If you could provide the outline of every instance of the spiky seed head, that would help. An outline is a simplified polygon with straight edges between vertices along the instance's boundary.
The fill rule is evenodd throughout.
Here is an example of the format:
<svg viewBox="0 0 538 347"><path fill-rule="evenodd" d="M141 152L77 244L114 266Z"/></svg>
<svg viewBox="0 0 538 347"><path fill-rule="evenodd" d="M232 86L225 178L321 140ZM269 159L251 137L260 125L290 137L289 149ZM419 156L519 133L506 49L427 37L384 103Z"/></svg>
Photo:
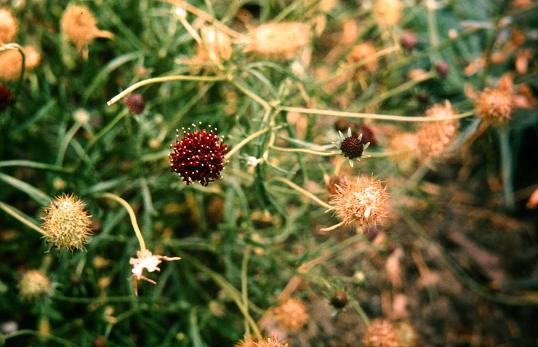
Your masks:
<svg viewBox="0 0 538 347"><path fill-rule="evenodd" d="M338 175L334 175L330 177L326 183L326 187L330 195L331 194L337 194L337 186L341 186L346 179L348 179L344 176Z"/></svg>
<svg viewBox="0 0 538 347"><path fill-rule="evenodd" d="M366 330L363 337L363 343L365 347L399 347L399 343L398 338L396 331L394 327L389 321L382 319L377 319L372 321Z"/></svg>
<svg viewBox="0 0 538 347"><path fill-rule="evenodd" d="M145 101L144 96L138 93L134 93L127 96L126 96L124 100L125 104L130 111L135 114L140 114L144 111L145 107Z"/></svg>
<svg viewBox="0 0 538 347"><path fill-rule="evenodd" d="M103 31L97 28L97 22L95 17L91 11L87 7L76 4L70 4L65 10L61 19L61 29L66 39L74 43L79 50L83 49L87 46L96 38L112 38L113 34L107 31Z"/></svg>
<svg viewBox="0 0 538 347"><path fill-rule="evenodd" d="M296 298L292 298L287 300L271 310L271 313L274 317L281 327L288 331L296 331L300 329L305 325L309 318L309 316L305 305L303 301Z"/></svg>
<svg viewBox="0 0 538 347"><path fill-rule="evenodd" d="M220 178L220 174L224 167L225 155L228 148L217 135L217 129L212 129L210 125L208 130L204 129L194 131L189 129L183 131L183 137L179 139L179 130L175 143L171 145L172 150L170 154L171 171L176 173L183 178L183 181L188 185L196 181L200 182L205 187L208 183Z"/></svg>
<svg viewBox="0 0 538 347"><path fill-rule="evenodd" d="M275 22L263 24L253 28L248 35L248 39L245 51L251 51L259 55L285 59L293 59L301 50L309 45L311 41L311 31L309 25L301 22Z"/></svg>
<svg viewBox="0 0 538 347"><path fill-rule="evenodd" d="M18 24L16 19L13 14L9 9L5 8L0 8L0 44L4 44L12 42L15 37L17 33L18 28Z"/></svg>
<svg viewBox="0 0 538 347"><path fill-rule="evenodd" d="M360 176L353 179L348 179L341 185L337 186L337 193L331 197L330 203L334 208L336 214L346 225L357 224L362 227L374 224L381 223L386 216L388 207L388 194L380 181L372 177Z"/></svg>
<svg viewBox="0 0 538 347"><path fill-rule="evenodd" d="M377 71L379 66L377 61L379 60L375 59L369 60L377 53L377 49L374 43L367 41L368 42L363 42L354 46L351 51L348 60L352 63L357 63L367 59L370 61L361 67L368 72L372 73Z"/></svg>
<svg viewBox="0 0 538 347"><path fill-rule="evenodd" d="M479 96L475 106L475 110L479 117L480 117L487 123L498 126L507 124L511 120L514 103L512 92L510 89L497 87L498 88L486 88Z"/></svg>
<svg viewBox="0 0 538 347"><path fill-rule="evenodd" d="M241 341L234 346L237 347L288 347L288 343L286 342L279 341L277 338L273 337L267 337L269 338L264 338L261 340L259 340L255 338L248 338L244 340Z"/></svg>
<svg viewBox="0 0 538 347"><path fill-rule="evenodd" d="M52 292L53 288L51 282L47 276L42 272L38 270L31 270L24 273L21 278L19 284L19 290L21 297L25 300L30 301L42 298L49 296Z"/></svg>
<svg viewBox="0 0 538 347"><path fill-rule="evenodd" d="M401 0L375 0L373 11L377 21L381 24L387 26L393 26L399 23L402 16L403 6Z"/></svg>
<svg viewBox="0 0 538 347"><path fill-rule="evenodd" d="M336 308L340 309L345 307L347 305L348 301L348 297L345 291L339 290L335 290L330 300L331 305Z"/></svg>
<svg viewBox="0 0 538 347"><path fill-rule="evenodd" d="M6 109L11 105L13 101L13 97L11 92L8 88L3 85L0 85L0 112L2 112Z"/></svg>
<svg viewBox="0 0 538 347"><path fill-rule="evenodd" d="M0 53L0 80L10 81L18 79L20 76L22 64L22 57L18 50L10 49ZM30 46L24 46L23 51L26 57L25 63L25 67L27 71L31 70L38 66L41 59L41 55L34 47Z"/></svg>
<svg viewBox="0 0 538 347"><path fill-rule="evenodd" d="M43 218L43 229L45 237L50 244L60 249L73 250L81 250L88 243L91 232L91 226L92 222L91 217L85 210L85 203L73 195L62 194L51 201L48 207L44 209Z"/></svg>
<svg viewBox="0 0 538 347"><path fill-rule="evenodd" d="M436 159L441 158L445 155L457 134L459 127L459 122L453 119L434 122L422 122L417 132L417 150L420 158L425 162L431 162ZM448 100L445 104L436 104L426 111L426 116L434 118L442 118L454 116L454 112Z"/></svg>

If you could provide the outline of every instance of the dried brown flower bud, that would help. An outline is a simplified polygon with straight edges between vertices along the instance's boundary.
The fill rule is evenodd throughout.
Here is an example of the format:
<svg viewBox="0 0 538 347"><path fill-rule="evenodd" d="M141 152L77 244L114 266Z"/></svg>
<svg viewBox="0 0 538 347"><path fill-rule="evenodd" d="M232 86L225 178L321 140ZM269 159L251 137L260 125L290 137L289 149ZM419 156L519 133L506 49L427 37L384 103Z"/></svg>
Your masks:
<svg viewBox="0 0 538 347"><path fill-rule="evenodd" d="M403 5L401 0L376 0L374 4L374 13L378 22L383 25L390 26L398 24L400 20L402 15Z"/></svg>
<svg viewBox="0 0 538 347"><path fill-rule="evenodd" d="M511 86L503 86L501 85L495 88L486 88L479 96L475 106L475 110L478 116L482 118L484 121L494 125L503 125L508 123L511 118L514 105L514 100Z"/></svg>
<svg viewBox="0 0 538 347"><path fill-rule="evenodd" d="M22 65L22 57L19 51L14 49L10 49L0 53L0 80L4 80L9 81L18 79L20 76ZM30 46L24 46L23 49L26 58L25 63L25 67L27 71L31 70L38 66L40 62L41 58L40 54L34 47Z"/></svg>
<svg viewBox="0 0 538 347"><path fill-rule="evenodd" d="M89 238L91 231L91 216L85 211L85 203L73 195L61 195L50 202L49 206L45 208L43 216L43 229L45 237L50 244L58 248L70 250L79 249L83 249Z"/></svg>
<svg viewBox="0 0 538 347"><path fill-rule="evenodd" d="M347 225L356 223L360 226L366 226L372 224L380 223L386 216L388 201L388 195L380 180L364 176L360 176L355 179L348 179L341 185L337 186L337 194L333 195L329 202L334 206L335 214Z"/></svg>
<svg viewBox="0 0 538 347"><path fill-rule="evenodd" d="M292 59L304 48L311 43L311 36L310 27L306 24L298 22L282 22L278 23L271 23L263 24L252 29L249 33L245 50L247 52L251 51L263 56L271 56L277 58Z"/></svg>
<svg viewBox="0 0 538 347"><path fill-rule="evenodd" d="M97 28L97 22L95 17L91 11L87 7L75 4L70 4L65 10L62 16L61 23L61 28L63 33L68 40L74 43L79 51L81 51L87 47L95 38L107 38L109 39L113 37L112 33L108 31L103 31Z"/></svg>
<svg viewBox="0 0 538 347"><path fill-rule="evenodd" d="M447 63L443 61L439 61L435 63L435 69L438 74L443 78L447 76L449 69L449 67Z"/></svg>
<svg viewBox="0 0 538 347"><path fill-rule="evenodd" d="M405 31L401 34L400 38L400 42L402 46L406 49L411 51L412 50L416 48L417 44L417 37L415 33L410 31Z"/></svg>
<svg viewBox="0 0 538 347"><path fill-rule="evenodd" d="M31 270L24 273L19 283L20 294L22 298L28 301L46 297L52 293L52 285L50 281L46 275L42 272L38 270Z"/></svg>
<svg viewBox="0 0 538 347"><path fill-rule="evenodd" d="M296 331L300 329L305 325L309 318L308 311L307 313L306 307L302 300L293 298L284 302L277 307L271 309L271 313L274 317L281 327L289 331Z"/></svg>
<svg viewBox="0 0 538 347"><path fill-rule="evenodd" d="M145 100L142 94L137 93L133 93L125 97L124 101L126 105L131 112L135 114L142 114L145 108Z"/></svg>
<svg viewBox="0 0 538 347"><path fill-rule="evenodd" d="M278 339L271 337L267 338L265 338L261 340L258 340L254 338L248 338L244 340L237 343L235 347L288 347L288 343L279 341Z"/></svg>
<svg viewBox="0 0 538 347"><path fill-rule="evenodd" d="M18 26L17 21L10 10L5 8L0 8L0 44L5 43L3 44L12 42L15 37L17 33Z"/></svg>
<svg viewBox="0 0 538 347"><path fill-rule="evenodd" d="M420 158L425 162L430 162L435 159L440 158L444 155L456 136L457 132L459 128L459 124L457 120L451 119L453 120L447 120L435 122L423 122L417 132L417 151ZM454 116L454 112L450 104L447 100L444 105L440 104L436 104L426 111L426 117L441 118Z"/></svg>
<svg viewBox="0 0 538 347"><path fill-rule="evenodd" d="M386 320L380 319L372 321L366 330L363 337L363 343L365 347L399 347L399 343L395 328L391 323Z"/></svg>

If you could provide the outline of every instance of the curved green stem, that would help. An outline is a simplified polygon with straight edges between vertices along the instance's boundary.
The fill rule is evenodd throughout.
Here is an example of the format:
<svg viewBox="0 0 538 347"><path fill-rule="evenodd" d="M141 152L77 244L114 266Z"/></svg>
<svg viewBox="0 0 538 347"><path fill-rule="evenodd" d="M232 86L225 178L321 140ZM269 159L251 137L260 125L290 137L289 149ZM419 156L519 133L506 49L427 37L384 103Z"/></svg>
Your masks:
<svg viewBox="0 0 538 347"><path fill-rule="evenodd" d="M306 197L315 202L319 205L323 207L328 209L332 209L333 207L320 199L318 197L299 186L289 180L285 178L280 177L276 177L272 179L272 180L281 182L287 185L301 194Z"/></svg>

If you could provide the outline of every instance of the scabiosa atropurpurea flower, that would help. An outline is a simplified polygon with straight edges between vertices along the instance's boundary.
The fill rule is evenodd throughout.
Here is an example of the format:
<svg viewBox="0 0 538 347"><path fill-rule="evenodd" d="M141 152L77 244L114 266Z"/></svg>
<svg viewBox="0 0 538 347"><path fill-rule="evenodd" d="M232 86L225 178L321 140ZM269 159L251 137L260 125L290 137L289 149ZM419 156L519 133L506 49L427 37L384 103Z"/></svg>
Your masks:
<svg viewBox="0 0 538 347"><path fill-rule="evenodd" d="M444 155L456 136L459 126L459 121L452 119L435 122L423 122L420 126L417 132L417 150L419 157L425 162L430 164L433 160L441 157ZM450 103L446 100L445 104L436 104L426 111L426 117L441 118L454 116L454 112Z"/></svg>
<svg viewBox="0 0 538 347"><path fill-rule="evenodd" d="M305 325L309 318L309 316L305 305L303 301L299 299L295 298L291 298L282 303L278 306L271 309L270 311L270 315L273 316L280 326L286 330L291 332L296 331L300 329Z"/></svg>
<svg viewBox="0 0 538 347"><path fill-rule="evenodd" d="M369 147L370 143L368 142L364 142L362 133L357 134L352 131L349 127L346 136L339 131L339 141L335 143L336 146L346 158L348 158L351 166L353 166L353 160L358 159L362 157L364 151Z"/></svg>
<svg viewBox="0 0 538 347"><path fill-rule="evenodd" d="M392 324L386 320L382 319L377 319L372 321L366 330L363 337L363 343L365 347L399 347L399 343L397 334L396 330Z"/></svg>
<svg viewBox="0 0 538 347"><path fill-rule="evenodd" d="M70 41L74 43L79 51L83 51L96 38L105 38L110 39L113 37L113 33L101 30L97 28L97 22L95 17L91 11L87 7L76 4L70 4L65 10L61 19L61 29L66 38Z"/></svg>
<svg viewBox="0 0 538 347"><path fill-rule="evenodd" d="M57 197L50 202L49 206L44 209L42 230L43 229L45 237L50 244L60 249L75 250L83 249L89 240L91 229L92 219L85 209L85 203L73 195L68 195L64 194Z"/></svg>
<svg viewBox="0 0 538 347"><path fill-rule="evenodd" d="M309 25L299 22L277 22L263 24L253 28L249 33L246 40L247 44L244 51L250 52L251 51L260 55L288 59L292 59L304 48L310 44L311 40L311 34Z"/></svg>
<svg viewBox="0 0 538 347"><path fill-rule="evenodd" d="M17 21L10 10L5 8L0 8L0 44L12 42L17 33L18 26Z"/></svg>
<svg viewBox="0 0 538 347"><path fill-rule="evenodd" d="M53 288L51 282L47 276L42 272L38 270L29 270L23 274L19 282L19 292L21 296L24 300L30 301L49 296L52 292Z"/></svg>
<svg viewBox="0 0 538 347"><path fill-rule="evenodd" d="M183 137L179 139L179 130L175 143L171 145L172 150L170 154L171 170L183 178L183 181L188 185L196 181L200 182L203 186L207 186L209 182L215 181L220 178L220 174L224 167L225 160L225 156L228 146L222 142L222 138L217 137L217 128L213 129L209 126L209 130L204 129L202 130L191 131L191 129L183 130Z"/></svg>
<svg viewBox="0 0 538 347"><path fill-rule="evenodd" d="M475 110L478 116L482 118L486 122L493 125L506 125L511 119L514 106L513 88L511 78L507 75L501 79L499 85L495 88L486 88L478 97L475 104Z"/></svg>
<svg viewBox="0 0 538 347"><path fill-rule="evenodd" d="M236 344L235 347L288 347L288 343L279 341L277 338L271 337L267 337L269 338L263 338L262 340L258 340L254 338L248 338Z"/></svg>
<svg viewBox="0 0 538 347"><path fill-rule="evenodd" d="M388 195L385 188L379 180L372 177L360 176L354 179L350 178L346 180L340 185L336 185L337 193L331 196L329 202L334 208L335 213L342 221L335 226L324 229L331 230L337 226L344 225L357 224L363 227L373 224L380 223L386 216L388 205Z"/></svg>
<svg viewBox="0 0 538 347"><path fill-rule="evenodd" d="M13 97L11 91L6 87L2 85L0 85L0 112L2 112L10 106L13 100Z"/></svg>
<svg viewBox="0 0 538 347"><path fill-rule="evenodd" d="M336 290L331 297L330 302L332 306L338 309L344 308L347 305L348 301L348 297L345 291L340 290Z"/></svg>
<svg viewBox="0 0 538 347"><path fill-rule="evenodd" d="M19 51L15 49L10 49L0 53L0 80L4 80L9 81L18 79L22 70L22 57ZM24 46L23 51L25 55L25 65L26 71L32 70L39 65L41 59L41 55L34 47L30 46Z"/></svg>
<svg viewBox="0 0 538 347"><path fill-rule="evenodd" d="M124 100L125 104L130 111L135 114L140 114L144 111L145 107L145 100L142 94L134 93L127 96L126 96Z"/></svg>

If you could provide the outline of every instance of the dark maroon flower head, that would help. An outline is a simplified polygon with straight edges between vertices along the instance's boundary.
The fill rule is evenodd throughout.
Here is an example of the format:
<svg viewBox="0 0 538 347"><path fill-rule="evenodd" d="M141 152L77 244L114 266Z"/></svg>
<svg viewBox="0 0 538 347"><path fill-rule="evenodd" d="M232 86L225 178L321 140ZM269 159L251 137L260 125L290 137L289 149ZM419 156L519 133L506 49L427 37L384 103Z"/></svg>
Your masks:
<svg viewBox="0 0 538 347"><path fill-rule="evenodd" d="M9 89L2 85L0 85L0 112L2 112L10 106L13 100L13 97L11 92Z"/></svg>
<svg viewBox="0 0 538 347"><path fill-rule="evenodd" d="M363 134L362 135L362 139L361 142L365 144L369 142L371 146L373 146L377 145L377 140L374 133L373 129L365 125L361 125L360 128L359 133Z"/></svg>
<svg viewBox="0 0 538 347"><path fill-rule="evenodd" d="M443 61L439 61L435 63L435 69L440 76L442 77L446 77L448 73L449 67L447 63Z"/></svg>
<svg viewBox="0 0 538 347"><path fill-rule="evenodd" d="M403 47L408 50L412 50L416 47L417 43L417 38L415 33L409 31L405 31L401 34L400 38L400 42Z"/></svg>
<svg viewBox="0 0 538 347"><path fill-rule="evenodd" d="M333 294L330 301L332 306L339 309L343 308L347 305L348 301L347 293L341 290L336 290Z"/></svg>
<svg viewBox="0 0 538 347"><path fill-rule="evenodd" d="M353 159L361 157L364 149L364 146L362 141L359 137L354 134L345 138L341 141L340 149L345 157L350 158L348 159Z"/></svg>
<svg viewBox="0 0 538 347"><path fill-rule="evenodd" d="M183 138L179 140L179 130L175 143L171 145L172 150L170 154L171 170L183 178L183 181L188 185L196 181L200 182L203 186L207 186L208 183L220 178L220 174L224 166L224 155L227 150L228 146L222 143L222 139L217 136L217 129L212 130L209 125L209 130L204 129L191 132L190 129L183 131Z"/></svg>
<svg viewBox="0 0 538 347"><path fill-rule="evenodd" d="M136 114L140 114L144 111L145 105L145 101L144 97L140 94L134 93L136 94L131 94L125 97L125 103L128 108L132 113Z"/></svg>

